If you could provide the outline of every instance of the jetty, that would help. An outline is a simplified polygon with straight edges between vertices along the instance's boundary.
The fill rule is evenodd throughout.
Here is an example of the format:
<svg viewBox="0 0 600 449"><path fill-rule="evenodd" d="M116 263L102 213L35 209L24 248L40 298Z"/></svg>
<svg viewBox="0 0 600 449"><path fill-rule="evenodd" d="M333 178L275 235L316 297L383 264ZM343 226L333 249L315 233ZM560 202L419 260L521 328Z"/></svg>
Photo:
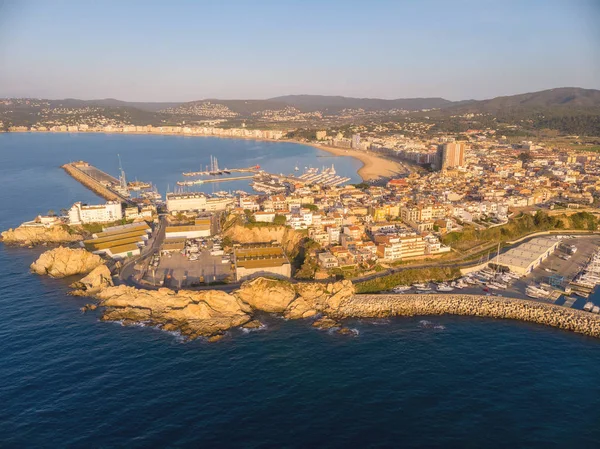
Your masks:
<svg viewBox="0 0 600 449"><path fill-rule="evenodd" d="M212 183L225 182L241 180L252 179L254 178L254 175L250 175L246 176L228 177L218 178L206 179L202 179L191 181L178 181L176 184L179 186L186 186L201 185L207 183Z"/></svg>
<svg viewBox="0 0 600 449"><path fill-rule="evenodd" d="M61 167L72 177L78 181L83 185L98 195L110 201L119 201L133 206L134 202L129 197L127 186L123 173L121 178L117 179L84 161L78 161L65 164Z"/></svg>

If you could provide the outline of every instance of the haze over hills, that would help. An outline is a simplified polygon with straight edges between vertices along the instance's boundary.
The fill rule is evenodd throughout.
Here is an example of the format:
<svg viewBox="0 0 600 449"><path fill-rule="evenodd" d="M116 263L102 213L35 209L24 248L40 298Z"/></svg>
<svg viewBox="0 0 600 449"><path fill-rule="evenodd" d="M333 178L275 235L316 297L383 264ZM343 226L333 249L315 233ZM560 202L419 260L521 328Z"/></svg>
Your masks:
<svg viewBox="0 0 600 449"><path fill-rule="evenodd" d="M29 126L37 122L49 123L57 120L70 123L83 120L92 122L101 115L119 123L165 125L199 122L203 120L243 121L252 126L263 126L268 123L291 127L317 127L325 125L374 122L405 117L434 117L438 120L471 114L481 117L496 118L504 123L522 123L527 120L533 129L546 128L556 129L568 133L600 134L600 90L567 87L482 100L451 101L441 98L423 98L385 99L314 95L290 95L261 100L231 100L209 99L181 103L175 102L130 102L114 99L78 100L0 99L0 123L12 125Z"/></svg>

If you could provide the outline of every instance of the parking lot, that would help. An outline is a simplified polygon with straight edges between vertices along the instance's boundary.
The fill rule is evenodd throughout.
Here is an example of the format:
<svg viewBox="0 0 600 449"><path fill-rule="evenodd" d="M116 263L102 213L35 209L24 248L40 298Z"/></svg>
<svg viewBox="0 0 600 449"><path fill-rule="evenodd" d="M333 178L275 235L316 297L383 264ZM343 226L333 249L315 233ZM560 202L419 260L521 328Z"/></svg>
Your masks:
<svg viewBox="0 0 600 449"><path fill-rule="evenodd" d="M181 250L155 255L146 274L145 280L154 285L161 285L165 287L178 288L191 287L203 284L231 281L233 277L232 265L230 256L224 253L219 239L203 238L201 239L190 239L181 244Z"/></svg>

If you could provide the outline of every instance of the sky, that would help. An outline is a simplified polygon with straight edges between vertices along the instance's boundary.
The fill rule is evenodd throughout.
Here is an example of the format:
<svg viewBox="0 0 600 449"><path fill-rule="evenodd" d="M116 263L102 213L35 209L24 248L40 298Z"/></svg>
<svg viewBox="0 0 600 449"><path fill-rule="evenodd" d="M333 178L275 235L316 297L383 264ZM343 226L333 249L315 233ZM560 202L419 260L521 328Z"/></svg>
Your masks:
<svg viewBox="0 0 600 449"><path fill-rule="evenodd" d="M367 0L306 0L122 1L0 0L0 97L71 98L91 99L114 98L129 101L189 101L207 98L234 99L258 99L291 94L309 94L388 98L441 97L451 100L482 99L559 87L600 88L600 0Z"/></svg>

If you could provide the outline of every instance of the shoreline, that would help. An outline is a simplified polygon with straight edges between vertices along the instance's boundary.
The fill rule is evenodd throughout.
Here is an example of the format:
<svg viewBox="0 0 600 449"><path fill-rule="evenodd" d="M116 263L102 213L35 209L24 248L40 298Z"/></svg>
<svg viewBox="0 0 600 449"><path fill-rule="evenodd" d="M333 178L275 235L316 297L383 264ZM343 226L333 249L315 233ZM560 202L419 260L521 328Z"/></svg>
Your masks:
<svg viewBox="0 0 600 449"><path fill-rule="evenodd" d="M377 154L349 149L338 148L316 143L303 142L303 144L325 151L337 157L350 157L358 160L362 163L362 167L357 171L358 175L365 181L377 180L383 178L390 178L411 172L406 166L399 161L391 160ZM294 141L297 144L302 142Z"/></svg>
<svg viewBox="0 0 600 449"><path fill-rule="evenodd" d="M398 161L388 159L376 154L349 149L338 148L316 143L306 142L293 139L274 139L238 136L201 135L195 134L171 133L127 132L87 131L67 132L69 131L28 131L7 131L0 134L22 133L39 134L94 134L119 135L171 136L232 139L235 140L248 140L262 142L270 142L279 143L284 142L308 146L324 151L336 157L350 157L359 161L362 165L357 171L358 176L365 182L378 180L382 178L389 178L410 172L405 165Z"/></svg>

